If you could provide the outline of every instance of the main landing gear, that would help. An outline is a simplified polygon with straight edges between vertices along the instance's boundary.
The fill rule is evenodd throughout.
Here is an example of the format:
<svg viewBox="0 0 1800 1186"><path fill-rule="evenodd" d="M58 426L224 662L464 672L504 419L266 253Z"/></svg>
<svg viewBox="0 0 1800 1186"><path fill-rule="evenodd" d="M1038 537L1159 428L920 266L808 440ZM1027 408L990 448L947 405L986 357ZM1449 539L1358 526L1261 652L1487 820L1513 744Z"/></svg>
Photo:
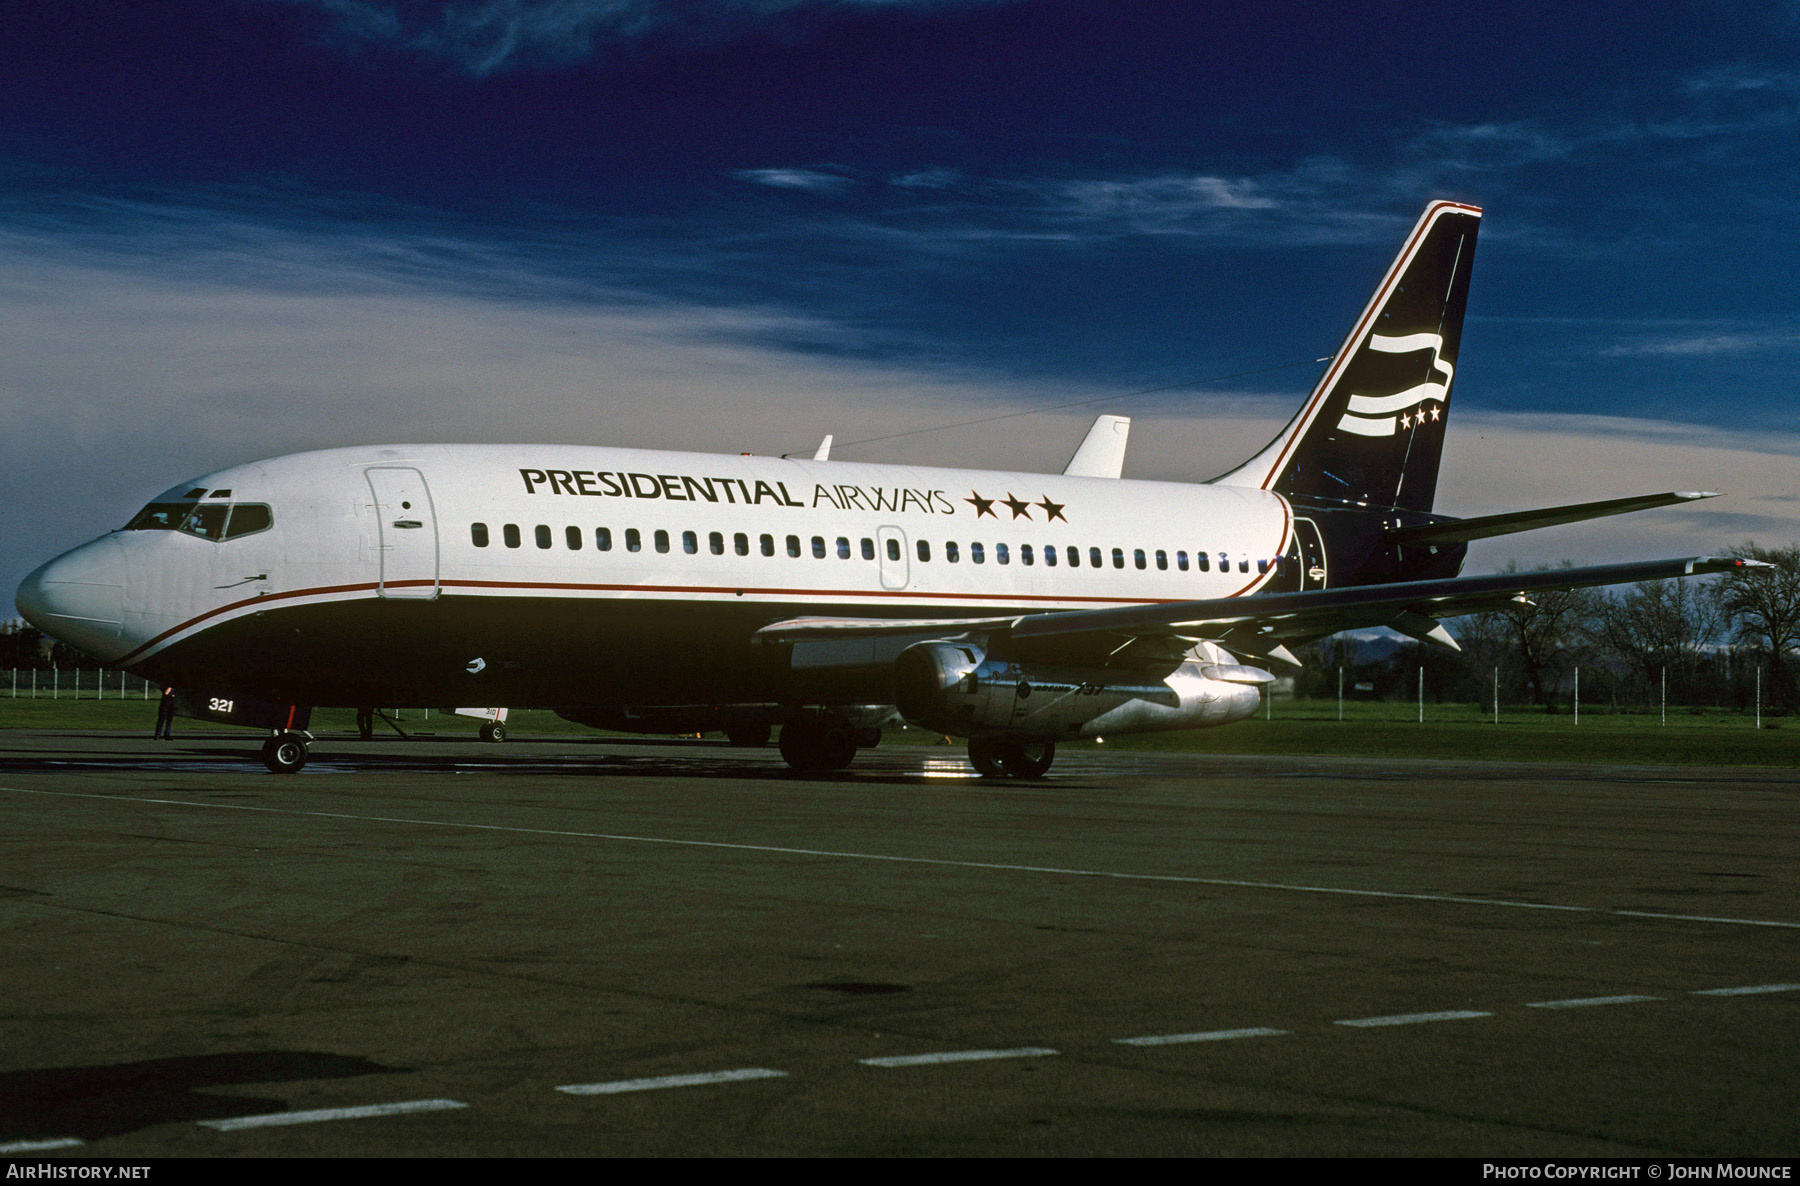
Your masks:
<svg viewBox="0 0 1800 1186"><path fill-rule="evenodd" d="M844 719L831 715L801 717L783 726L779 740L779 749L785 761L795 770L808 773L842 769L853 761L858 747L857 732Z"/></svg>
<svg viewBox="0 0 1800 1186"><path fill-rule="evenodd" d="M506 728L503 722L494 721L482 725L479 731L480 739L485 742L495 743L504 742L507 736Z"/></svg>
<svg viewBox="0 0 1800 1186"><path fill-rule="evenodd" d="M279 774L296 773L306 765L309 755L310 733L296 731L280 731L271 735L265 742L261 751L263 761L271 772Z"/></svg>
<svg viewBox="0 0 1800 1186"><path fill-rule="evenodd" d="M1051 741L1013 741L988 738L972 738L967 746L971 763L984 778L1009 777L1030 780L1042 779L1053 763L1055 755L1055 743Z"/></svg>

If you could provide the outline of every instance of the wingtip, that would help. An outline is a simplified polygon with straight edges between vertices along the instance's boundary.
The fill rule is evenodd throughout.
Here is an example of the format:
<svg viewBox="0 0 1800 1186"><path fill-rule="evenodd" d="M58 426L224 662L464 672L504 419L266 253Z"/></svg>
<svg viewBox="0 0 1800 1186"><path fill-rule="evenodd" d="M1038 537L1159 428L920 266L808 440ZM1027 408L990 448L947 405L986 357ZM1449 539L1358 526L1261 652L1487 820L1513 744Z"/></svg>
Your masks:
<svg viewBox="0 0 1800 1186"><path fill-rule="evenodd" d="M1674 496L1682 500L1698 500L1722 496L1720 492L1704 491L1680 491L1674 492Z"/></svg>

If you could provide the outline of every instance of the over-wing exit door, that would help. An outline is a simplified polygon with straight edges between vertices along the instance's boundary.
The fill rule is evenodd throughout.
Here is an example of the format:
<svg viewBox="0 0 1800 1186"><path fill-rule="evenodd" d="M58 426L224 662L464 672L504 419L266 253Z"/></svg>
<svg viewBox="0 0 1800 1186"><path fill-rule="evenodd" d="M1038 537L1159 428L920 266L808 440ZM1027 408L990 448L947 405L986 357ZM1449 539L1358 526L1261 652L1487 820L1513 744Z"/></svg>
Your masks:
<svg viewBox="0 0 1800 1186"><path fill-rule="evenodd" d="M439 555L435 517L425 479L419 470L408 467L372 467L365 471L373 495L378 527L380 563L380 597L392 599L434 599L439 593Z"/></svg>

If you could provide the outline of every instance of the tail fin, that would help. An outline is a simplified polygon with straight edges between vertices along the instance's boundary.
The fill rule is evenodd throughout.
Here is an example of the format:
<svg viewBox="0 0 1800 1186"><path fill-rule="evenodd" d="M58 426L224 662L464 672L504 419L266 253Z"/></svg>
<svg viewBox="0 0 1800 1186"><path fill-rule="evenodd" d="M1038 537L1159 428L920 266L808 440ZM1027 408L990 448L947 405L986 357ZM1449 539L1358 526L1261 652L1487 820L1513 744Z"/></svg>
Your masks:
<svg viewBox="0 0 1800 1186"><path fill-rule="evenodd" d="M1222 485L1254 486L1309 501L1429 511L1432 507L1481 211L1469 205L1439 200L1428 205L1347 339L1302 409L1271 444L1244 465L1212 481Z"/></svg>

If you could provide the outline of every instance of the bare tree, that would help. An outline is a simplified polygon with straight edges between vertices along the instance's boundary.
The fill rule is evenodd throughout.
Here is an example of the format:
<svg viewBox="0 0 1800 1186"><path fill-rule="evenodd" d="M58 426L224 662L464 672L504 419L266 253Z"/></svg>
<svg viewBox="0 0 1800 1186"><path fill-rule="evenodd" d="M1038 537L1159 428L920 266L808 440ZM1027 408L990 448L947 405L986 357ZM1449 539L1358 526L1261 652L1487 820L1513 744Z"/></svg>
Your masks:
<svg viewBox="0 0 1800 1186"><path fill-rule="evenodd" d="M1726 572L1715 587L1719 607L1729 619L1734 640L1757 649L1768 658L1770 674L1768 693L1771 704L1791 708L1795 702L1793 682L1786 660L1789 651L1800 645L1800 542L1781 548L1765 549L1749 542L1731 550L1728 555L1767 562L1773 567Z"/></svg>
<svg viewBox="0 0 1800 1186"><path fill-rule="evenodd" d="M1601 596L1593 589L1535 591L1527 598L1515 599L1494 612L1495 620L1490 625L1504 631L1533 700L1547 712L1557 712L1555 697L1561 687L1563 671L1575 661L1594 636ZM1507 566L1507 572L1519 571L1515 561ZM1551 566L1540 565L1538 571L1548 571ZM1560 567L1571 567L1573 563L1566 561Z"/></svg>
<svg viewBox="0 0 1800 1186"><path fill-rule="evenodd" d="M1619 596L1602 600L1598 623L1598 640L1618 657L1630 671L1642 677L1646 691L1657 685L1661 672L1669 673L1678 702L1691 699L1707 649L1722 633L1723 625L1717 597L1689 580L1666 580L1639 583Z"/></svg>

